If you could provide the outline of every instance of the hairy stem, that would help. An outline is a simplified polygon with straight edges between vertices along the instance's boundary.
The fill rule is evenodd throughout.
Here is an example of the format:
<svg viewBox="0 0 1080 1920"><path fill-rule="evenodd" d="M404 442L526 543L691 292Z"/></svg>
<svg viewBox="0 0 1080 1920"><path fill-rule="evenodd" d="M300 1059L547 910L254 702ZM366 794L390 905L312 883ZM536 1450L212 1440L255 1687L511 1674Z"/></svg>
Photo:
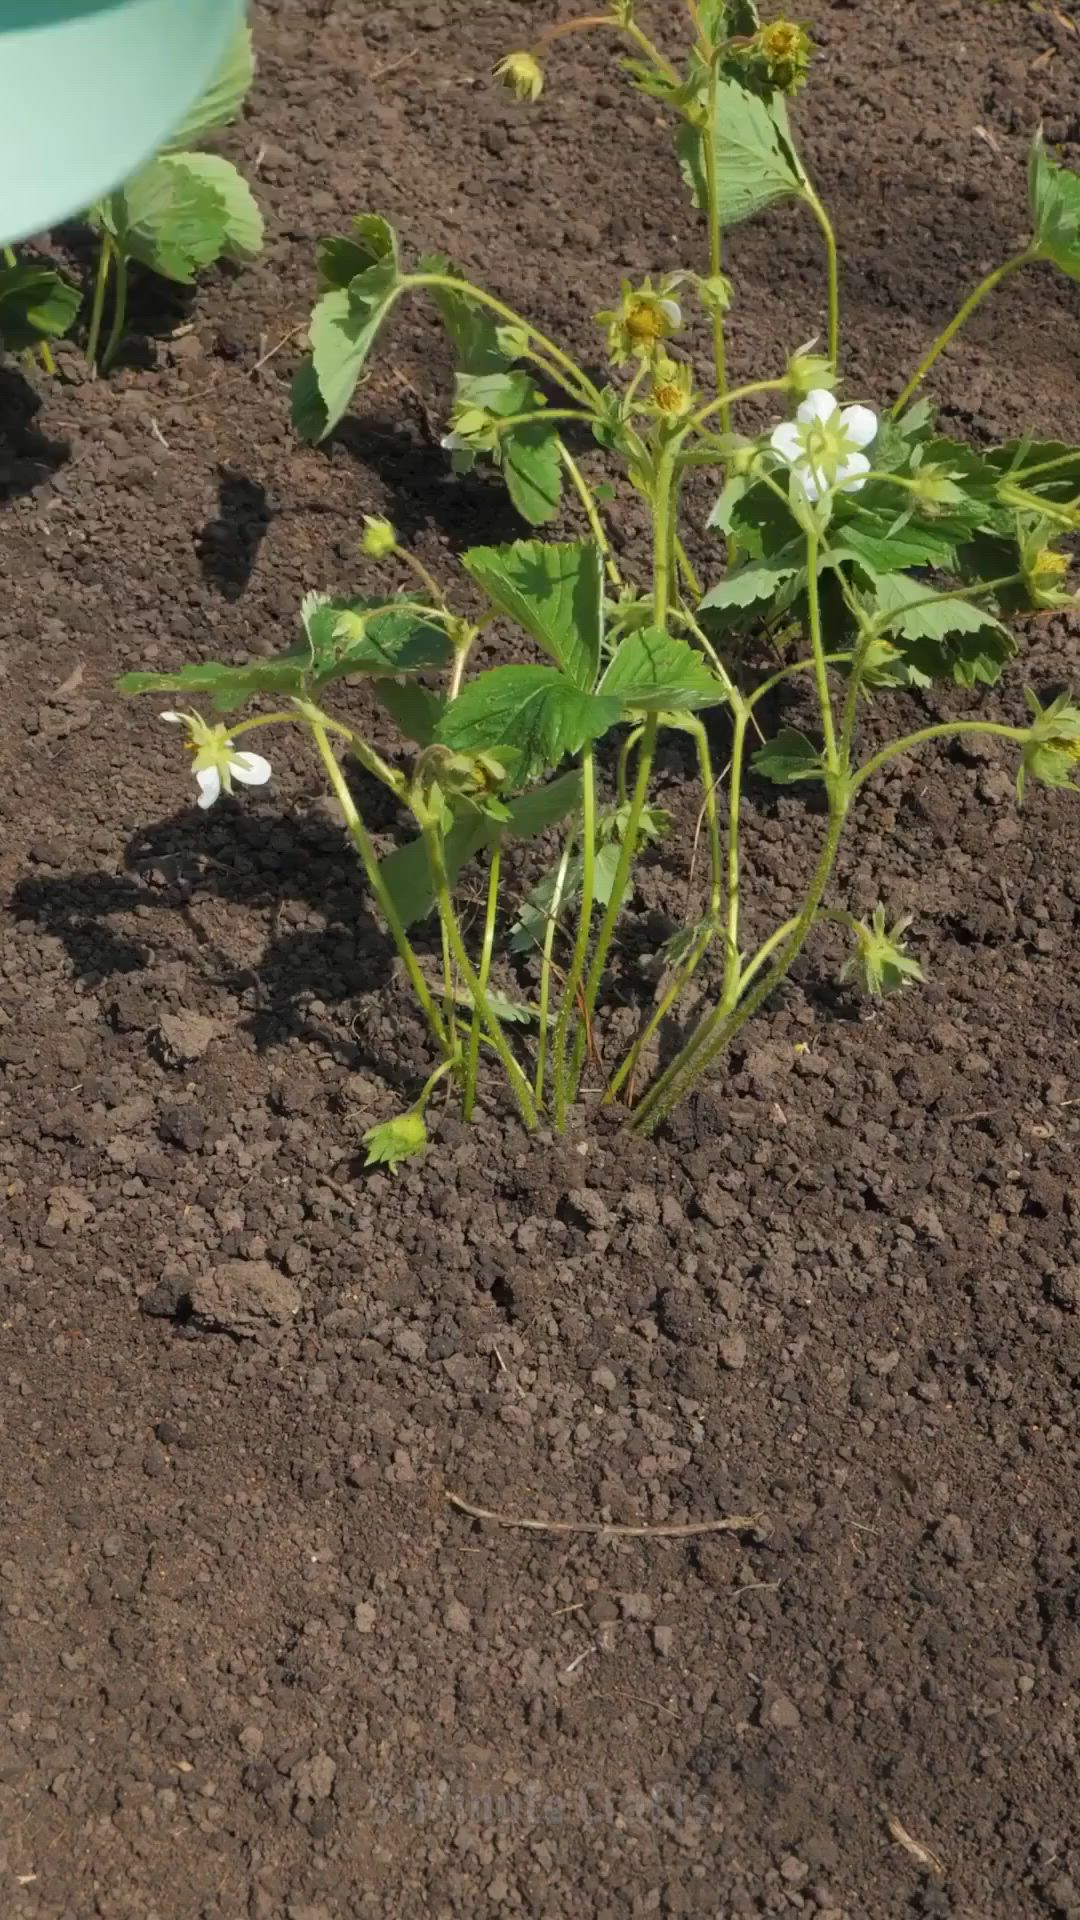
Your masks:
<svg viewBox="0 0 1080 1920"><path fill-rule="evenodd" d="M561 1132L565 1125L568 1102L572 1096L567 1068L567 1042L585 970L595 894L596 825L595 764L593 749L589 745L582 754L582 884L578 926L570 968L565 980L552 1048L552 1058L554 1081L554 1115L556 1130Z"/></svg>
<svg viewBox="0 0 1080 1920"><path fill-rule="evenodd" d="M360 817L337 759L331 747L325 725L309 719L310 728L371 890L377 901L416 996L440 1047L448 1058L452 1058L454 1049L396 908L383 880L374 847Z"/></svg>
<svg viewBox="0 0 1080 1920"><path fill-rule="evenodd" d="M981 734L1005 739L1018 744L1024 743L1029 737L1029 729L981 720L959 720L937 723L918 730L895 741L875 754L854 772L851 782L852 794L883 767L898 756L932 740L975 734Z"/></svg>
<svg viewBox="0 0 1080 1920"><path fill-rule="evenodd" d="M572 839L568 839L557 872L545 928L542 956L539 999L539 1031L534 1088L534 1096L538 1109L544 1105L548 1039L548 1030L554 945L571 856Z"/></svg>
<svg viewBox="0 0 1080 1920"><path fill-rule="evenodd" d="M806 534L807 568L807 590L811 644L814 663L815 680L824 736L826 766L830 774L835 774L839 767L832 704L828 680L827 659L823 642L820 609L819 576L820 539L817 533Z"/></svg>
<svg viewBox="0 0 1080 1920"><path fill-rule="evenodd" d="M560 381L575 398L594 411L602 406L601 397L596 387L568 354L530 322L501 300L469 282L453 276L432 273L411 275L404 284L416 288L435 286L457 293L499 315L502 320L538 343L542 351L560 371Z"/></svg>
<svg viewBox="0 0 1080 1920"><path fill-rule="evenodd" d="M576 461L560 437L558 443L560 457L581 502L591 531L603 557L606 572L613 587L617 590L621 589L622 577L611 550L610 542L603 524L595 496Z"/></svg>
<svg viewBox="0 0 1080 1920"><path fill-rule="evenodd" d="M819 226L825 241L828 291L828 356L835 371L839 365L840 316L839 263L835 231L826 209L810 181L803 175L803 197Z"/></svg>
<svg viewBox="0 0 1080 1920"><path fill-rule="evenodd" d="M108 372L123 341L127 314L128 266L123 251L115 248L115 281L113 318L108 338L101 359L101 367L103 374Z"/></svg>
<svg viewBox="0 0 1080 1920"><path fill-rule="evenodd" d="M714 58L710 61L708 90L707 121L702 133L705 162L709 264L710 277L717 278L722 272L722 231L720 213L716 116L718 109L718 61ZM726 340L725 322L723 312L714 303L711 314L714 372L722 432L729 432L731 424L731 402L726 396L727 379Z"/></svg>
<svg viewBox="0 0 1080 1920"><path fill-rule="evenodd" d="M112 263L113 245L112 236L103 230L99 247L94 289L86 348L86 362L92 369L96 366L100 341L107 287Z"/></svg>
<svg viewBox="0 0 1080 1920"><path fill-rule="evenodd" d="M481 957L478 975L481 987L486 991L490 974L496 926L501 863L501 849L497 843L491 852ZM466 1123L471 1120L475 1103L481 1033L481 1022L478 1008L474 1004L466 1061L463 1101L463 1118Z"/></svg>
<svg viewBox="0 0 1080 1920"><path fill-rule="evenodd" d="M438 910L448 931L452 952L460 974L504 1069L524 1124L529 1131L534 1131L539 1123L530 1087L508 1044L500 1022L492 1009L487 993L471 963L462 935L453 903L439 828L428 819L421 821L421 829Z"/></svg>
<svg viewBox="0 0 1080 1920"><path fill-rule="evenodd" d="M1038 247L1029 246L987 274L967 298L947 325L937 337L894 404L892 410L893 417L897 417L912 398L938 358L985 299L1008 277L1040 257Z"/></svg>

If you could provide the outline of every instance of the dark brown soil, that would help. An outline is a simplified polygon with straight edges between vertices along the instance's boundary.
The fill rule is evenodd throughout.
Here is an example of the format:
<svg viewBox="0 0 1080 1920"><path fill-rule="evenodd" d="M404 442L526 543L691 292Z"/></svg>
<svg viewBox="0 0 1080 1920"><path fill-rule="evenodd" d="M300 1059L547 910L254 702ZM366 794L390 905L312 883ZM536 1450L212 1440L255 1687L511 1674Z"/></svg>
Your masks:
<svg viewBox="0 0 1080 1920"><path fill-rule="evenodd" d="M909 764L868 800L841 877L849 901L914 910L928 985L869 1021L830 985L836 954L817 949L716 1083L649 1148L585 1121L566 1142L527 1141L494 1105L472 1132L443 1120L438 1148L396 1180L359 1172L358 1134L416 1084L420 1037L312 767L280 748L273 788L204 817L188 812L174 740L108 690L122 667L279 647L307 588L353 584L360 513L387 509L437 568L465 541L512 530L497 490L453 481L432 442L449 370L437 333L418 309L401 317L350 422L327 453L296 449L286 421L292 348L254 364L306 315L316 234L376 205L589 351L590 318L619 276L680 264L696 243L659 118L588 52L530 114L487 86L490 65L553 8L411 0L375 6L263 0L259 92L233 148L256 168L272 239L258 268L201 289L187 334L144 293L148 346L109 382L85 383L73 349L37 395L5 373L0 449L5 564L0 875L9 912L0 964L0 1161L9 1223L0 1275L0 1912L14 1920L319 1920L521 1913L556 1920L672 1915L1019 1920L1080 1915L1080 1590L1077 1502L1080 815L1073 795L1036 793L1019 817L997 754L965 751ZM799 120L843 238L852 387L880 400L968 287L1022 232L1024 148L1036 121L1077 165L1079 39L1061 14L980 0L818 0L819 63ZM1011 286L937 382L950 424L981 437L1029 425L1080 435L1080 297L1048 272ZM736 238L735 365L749 373L821 327L816 232L782 212ZM802 801L755 793L749 816L751 931L786 911L813 855ZM449 1509L446 1490L514 1514L651 1525L760 1512L757 1531L654 1540L499 1531ZM641 875L637 945L649 947L684 909L692 812L673 754L664 778L685 831ZM1037 623L993 710L1014 715L1023 683L1076 682L1077 621Z"/></svg>

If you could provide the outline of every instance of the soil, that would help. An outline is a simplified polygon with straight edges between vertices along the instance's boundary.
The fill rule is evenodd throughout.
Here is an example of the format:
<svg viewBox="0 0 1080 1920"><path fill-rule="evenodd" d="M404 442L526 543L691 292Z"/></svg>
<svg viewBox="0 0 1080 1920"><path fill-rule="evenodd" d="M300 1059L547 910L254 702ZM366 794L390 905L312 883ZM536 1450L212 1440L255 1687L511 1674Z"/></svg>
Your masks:
<svg viewBox="0 0 1080 1920"><path fill-rule="evenodd" d="M878 784L845 851L837 897L913 911L927 985L870 1019L831 985L837 954L823 941L713 1082L653 1145L637 1144L585 1110L566 1140L526 1139L492 1094L473 1130L441 1116L434 1150L395 1178L361 1171L360 1132L416 1088L424 1043L311 764L280 745L271 788L196 815L151 712L109 695L119 669L279 648L308 588L355 586L360 515L385 510L440 572L464 543L517 530L494 485L454 481L435 445L451 370L437 331L417 307L400 316L350 420L326 451L297 449L286 416L294 343L259 364L307 314L315 235L374 205L399 220L411 247L441 246L586 354L616 278L680 264L697 244L658 113L624 89L593 45L562 60L532 113L488 86L489 67L554 8L425 0L366 5L263 0L257 94L228 148L256 174L271 240L256 268L207 278L189 312L144 288L127 365L92 384L67 346L56 383L4 373L0 417L4 541L0 1021L0 1155L8 1218L0 1275L0 1909L13 1920L339 1920L479 1914L1059 1920L1080 1915L1077 1216L1080 820L1073 794L1035 792L1020 815L996 750L932 753ZM815 81L797 110L813 169L843 236L850 391L880 401L969 287L1022 233L1024 150L1035 122L1076 166L1078 34L1063 12L981 0L817 0ZM1080 437L1078 290L1042 270L1010 285L935 379L947 424L980 438L1032 426ZM785 210L734 237L733 364L758 372L823 324L816 230ZM753 790L748 816L750 930L789 912L820 829L802 799ZM686 908L694 805L673 749L662 782L680 831L642 867L628 949L650 949ZM991 711L1015 716L1022 686L1075 682L1077 619L1035 621ZM451 1507L446 1494L514 1516L657 1528L746 1515L742 1530L651 1536L509 1530ZM639 525L623 510L617 528L632 560Z"/></svg>

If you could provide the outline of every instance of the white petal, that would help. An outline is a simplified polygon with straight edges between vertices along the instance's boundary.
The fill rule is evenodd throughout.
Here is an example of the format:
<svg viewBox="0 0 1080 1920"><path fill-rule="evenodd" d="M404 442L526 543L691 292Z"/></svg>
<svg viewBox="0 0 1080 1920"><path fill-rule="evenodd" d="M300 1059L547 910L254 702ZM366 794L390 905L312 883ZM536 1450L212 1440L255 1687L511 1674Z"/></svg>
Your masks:
<svg viewBox="0 0 1080 1920"><path fill-rule="evenodd" d="M440 445L444 450L453 451L464 450L469 443L454 432L449 432L440 438Z"/></svg>
<svg viewBox="0 0 1080 1920"><path fill-rule="evenodd" d="M838 488L848 492L855 492L861 490L865 483L864 477L870 470L870 462L865 454L858 451L841 464L838 470L835 484Z"/></svg>
<svg viewBox="0 0 1080 1920"><path fill-rule="evenodd" d="M804 451L803 439L798 427L794 422L789 421L781 424L772 433L770 443L773 450L785 461L790 464L795 464L803 457Z"/></svg>
<svg viewBox="0 0 1080 1920"><path fill-rule="evenodd" d="M232 776L242 784L256 786L267 783L271 776L271 766L269 761L261 755L251 752L238 752L229 759L229 770Z"/></svg>
<svg viewBox="0 0 1080 1920"><path fill-rule="evenodd" d="M810 504L816 503L827 489L824 476L807 462L794 467L794 471Z"/></svg>
<svg viewBox="0 0 1080 1920"><path fill-rule="evenodd" d="M824 423L831 419L837 408L837 402L834 395L826 389L817 389L811 391L797 409L796 419L803 424Z"/></svg>
<svg viewBox="0 0 1080 1920"><path fill-rule="evenodd" d="M859 405L853 405L844 409L841 415L841 424L849 441L857 448L862 449L870 445L877 435L878 429L878 420L876 414L869 408Z"/></svg>
<svg viewBox="0 0 1080 1920"><path fill-rule="evenodd" d="M660 310L671 327L675 329L681 328L682 324L681 308L675 300L668 298L660 300Z"/></svg>
<svg viewBox="0 0 1080 1920"><path fill-rule="evenodd" d="M212 806L221 794L221 778L217 767L211 766L197 770L195 775L200 791L197 805L204 810Z"/></svg>
<svg viewBox="0 0 1080 1920"><path fill-rule="evenodd" d="M171 724L184 724L184 715L176 710L164 710L159 715L160 719Z"/></svg>

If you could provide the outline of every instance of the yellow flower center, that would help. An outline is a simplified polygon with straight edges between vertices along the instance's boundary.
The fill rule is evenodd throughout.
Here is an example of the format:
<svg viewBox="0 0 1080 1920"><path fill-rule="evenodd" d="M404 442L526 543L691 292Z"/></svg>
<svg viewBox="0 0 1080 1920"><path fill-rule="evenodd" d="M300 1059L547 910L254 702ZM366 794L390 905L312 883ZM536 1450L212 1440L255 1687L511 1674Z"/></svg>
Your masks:
<svg viewBox="0 0 1080 1920"><path fill-rule="evenodd" d="M653 342L663 339L667 332L667 322L660 308L651 302L634 301L627 307L625 318L626 332L632 339L643 342Z"/></svg>
<svg viewBox="0 0 1080 1920"><path fill-rule="evenodd" d="M653 389L653 398L658 410L668 414L678 414L683 410L685 403L685 395L683 389L675 383L663 383Z"/></svg>
<svg viewBox="0 0 1080 1920"><path fill-rule="evenodd" d="M1046 547L1037 553L1032 571L1036 579L1060 578L1065 576L1069 569L1069 560L1067 555Z"/></svg>
<svg viewBox="0 0 1080 1920"><path fill-rule="evenodd" d="M784 21L778 21L762 30L762 45L765 52L770 59L780 62L794 58L801 52L804 38L803 30L796 24Z"/></svg>

